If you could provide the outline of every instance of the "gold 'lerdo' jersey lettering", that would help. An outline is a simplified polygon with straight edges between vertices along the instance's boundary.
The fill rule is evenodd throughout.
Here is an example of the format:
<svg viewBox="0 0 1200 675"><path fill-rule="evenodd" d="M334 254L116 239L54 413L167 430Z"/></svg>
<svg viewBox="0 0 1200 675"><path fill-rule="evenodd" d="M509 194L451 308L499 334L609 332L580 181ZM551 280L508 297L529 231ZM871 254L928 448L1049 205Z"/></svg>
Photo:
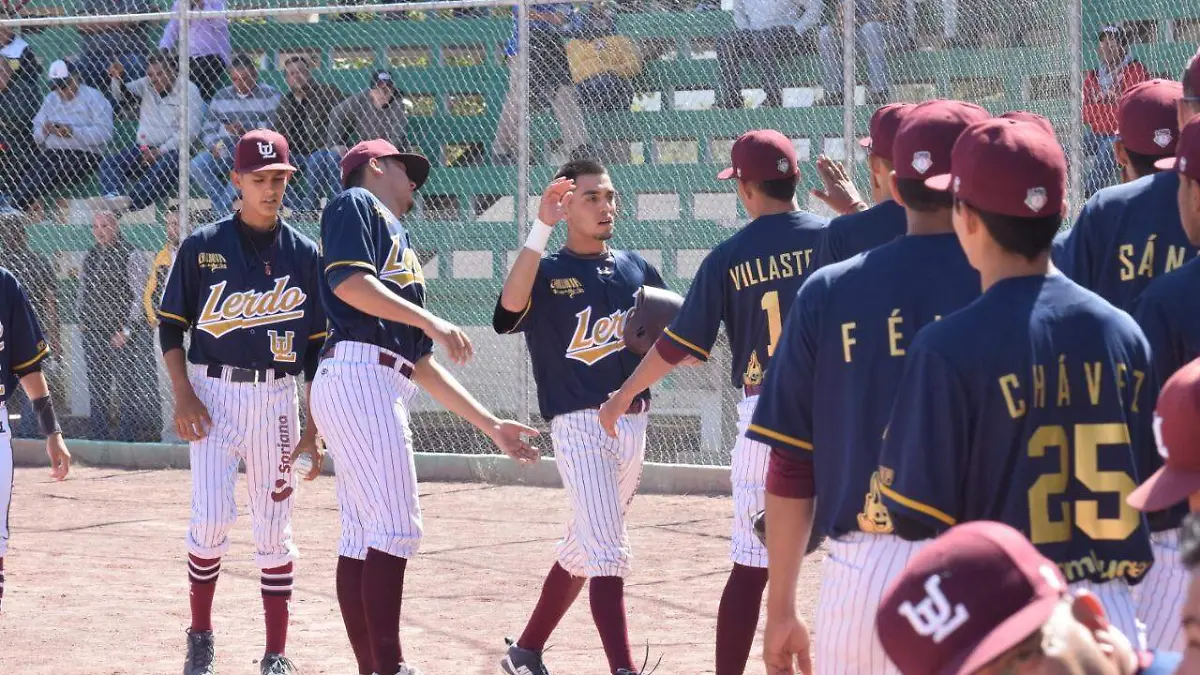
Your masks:
<svg viewBox="0 0 1200 675"><path fill-rule="evenodd" d="M379 271L379 279L389 281L403 288L415 283L424 286L425 280L419 258L415 250L410 247L404 247L401 252L401 239L399 235L393 235L391 239L391 246L383 267Z"/></svg>
<svg viewBox="0 0 1200 675"><path fill-rule="evenodd" d="M618 310L607 316L601 316L592 323L592 307L588 306L576 314L577 322L569 345L566 352L566 357L583 363L590 366L610 355L624 349L625 345L623 337L628 310Z"/></svg>
<svg viewBox="0 0 1200 675"><path fill-rule="evenodd" d="M299 287L289 286L290 274L276 279L274 287L269 291L264 292L248 291L225 294L227 285L225 281L212 285L195 328L218 338L236 330L285 322L304 317L303 306L307 299L306 295Z"/></svg>

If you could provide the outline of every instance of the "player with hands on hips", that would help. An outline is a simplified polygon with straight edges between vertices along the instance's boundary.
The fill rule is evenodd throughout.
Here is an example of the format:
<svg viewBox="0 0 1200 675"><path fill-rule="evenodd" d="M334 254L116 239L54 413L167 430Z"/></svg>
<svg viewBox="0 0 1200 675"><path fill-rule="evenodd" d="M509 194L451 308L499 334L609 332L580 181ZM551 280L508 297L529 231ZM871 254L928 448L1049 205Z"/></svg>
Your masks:
<svg viewBox="0 0 1200 675"><path fill-rule="evenodd" d="M46 450L50 460L52 478L61 481L67 477L71 463L71 455L65 444L41 364L50 351L25 290L9 270L0 267L0 514L0 584L0 611L3 607L5 584L4 565L10 534L8 518L11 503L14 467L11 429L6 403L14 388L19 384L32 404L39 430L46 438Z"/></svg>
<svg viewBox="0 0 1200 675"><path fill-rule="evenodd" d="M400 220L414 206L414 194L428 178L431 163L423 156L401 152L385 139L363 141L347 152L341 163L343 191L328 204L321 218L322 268L319 285L330 328L313 387L312 412L337 463L336 488L342 529L337 570L338 601L360 674L416 674L401 650L399 628L406 564L418 551L423 534L409 409L418 388L486 434L505 454L523 463L537 460L539 452L522 438L538 432L518 422L498 419L476 401L432 355L435 344L455 363L464 364L472 358L472 344L463 330L426 310L426 283L416 249Z"/></svg>
<svg viewBox="0 0 1200 675"><path fill-rule="evenodd" d="M617 192L605 167L592 160L576 160L562 166L543 194L535 223L504 284L494 312L493 327L498 334L523 333L530 353L540 412L549 423L556 462L572 512L537 603L520 637L510 644L500 666L505 675L547 674L541 654L549 637L587 583L591 610L612 675L636 675L624 607L624 579L630 571L630 543L624 519L641 477L650 399L648 388L634 393L621 412L627 413L610 437L600 425L598 408L635 368L638 359L624 344L624 327L638 291L644 286L663 287L660 273L637 253L609 247L618 210ZM560 220L566 222L565 246L547 255L547 243Z"/></svg>
<svg viewBox="0 0 1200 675"><path fill-rule="evenodd" d="M239 462L245 462L256 562L261 570L261 591L266 627L266 653L260 663L262 675L286 675L297 671L285 654L296 549L292 541L291 518L295 485L292 461L301 454L310 456L314 468L306 478L314 478L321 464L315 422L310 414L306 428L300 432L297 376L306 375L305 400L311 402L311 383L325 334L325 320L318 294L319 260L316 244L282 220L279 214L292 172L286 138L265 128L244 134L234 148L233 185L241 192L242 209L194 232L181 243L158 309L160 343L176 400L175 415L178 435L188 441L192 481L192 512L187 537L191 615L184 675L208 675L214 672L212 605L222 557L229 548L229 533L237 518L235 492ZM191 331L191 342L185 357L184 332Z"/></svg>
<svg viewBox="0 0 1200 675"><path fill-rule="evenodd" d="M759 399L765 373L770 372L781 335L782 324L802 283L811 275L813 260L828 221L799 209L795 193L801 174L792 140L774 129L747 132L736 141L731 152L732 166L716 176L721 180L734 180L738 197L753 221L713 249L701 263L678 315L627 380L600 410L600 423L610 434L635 394L659 381L686 359L708 361L723 322L732 354L730 383L744 394L739 407L738 435L731 456L731 475L734 509L730 556L732 564L718 610L716 642L716 675L740 675L744 670L753 642L767 579L767 550L754 534L751 518L762 509L770 446L744 436Z"/></svg>

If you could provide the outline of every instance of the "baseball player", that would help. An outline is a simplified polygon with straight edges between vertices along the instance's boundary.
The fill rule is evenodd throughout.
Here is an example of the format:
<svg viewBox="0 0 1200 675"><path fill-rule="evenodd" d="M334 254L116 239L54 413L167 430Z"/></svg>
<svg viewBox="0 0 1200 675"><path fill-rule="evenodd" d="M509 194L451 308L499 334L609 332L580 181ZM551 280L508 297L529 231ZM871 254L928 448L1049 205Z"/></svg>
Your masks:
<svg viewBox="0 0 1200 675"><path fill-rule="evenodd" d="M1133 315L1148 339L1158 380L1168 378L1186 363L1200 355L1200 304L1194 291L1195 284L1200 277L1200 264L1194 258L1178 269L1152 281L1134 304ZM1187 582L1187 574L1179 558L1178 527L1187 509L1179 506L1164 511L1147 513L1156 563L1149 572L1145 582L1138 587L1139 617L1146 625L1149 647L1183 649L1184 635L1177 622ZM1178 206L1185 234L1192 246L1200 246L1200 116L1184 126L1176 152L1178 159L1172 157L1160 161L1161 166L1179 174ZM1143 468L1142 476L1157 469L1161 463L1156 455L1150 457L1154 464Z"/></svg>
<svg viewBox="0 0 1200 675"><path fill-rule="evenodd" d="M417 553L423 532L408 406L419 385L447 409L486 433L504 453L527 462L537 458L537 451L522 440L522 434L536 435L535 429L497 418L474 400L431 354L436 342L455 363L464 364L474 352L464 331L426 310L426 286L419 259L399 218L413 208L415 191L427 180L431 165L424 156L402 153L386 140L376 139L358 143L341 160L341 179L344 190L327 205L321 219L322 266L320 297L329 319L329 332L312 389L312 412L337 463L336 486L342 530L337 571L337 591L344 622L361 674L412 675L418 671L405 662L398 633L406 562Z"/></svg>
<svg viewBox="0 0 1200 675"><path fill-rule="evenodd" d="M1170 675L1182 661L1179 653L1138 653L1127 636L1108 624L1104 609L1091 593L1070 593L1061 571L1019 532L1000 522L979 521L954 526L915 554L887 592L875 619L883 646L904 675L925 675L929 673L996 675L1068 673L1082 675Z"/></svg>
<svg viewBox="0 0 1200 675"><path fill-rule="evenodd" d="M1180 225L1178 210L1174 196L1178 189L1178 178L1174 172L1162 172L1154 167L1156 160L1173 154L1179 134L1177 107L1182 91L1179 83L1165 80L1150 80L1129 89L1120 100L1117 117L1121 141L1116 142L1123 174L1129 182L1099 190L1084 205L1073 228L1059 237L1053 251L1054 264L1077 283L1097 293L1117 307L1129 311L1137 297L1154 278L1179 267L1195 256L1196 248L1188 242Z"/></svg>
<svg viewBox="0 0 1200 675"><path fill-rule="evenodd" d="M1073 588L1088 588L1102 601L1113 623L1127 635L1140 636L1130 587L1141 581L1153 560L1146 521L1123 500L1136 485L1142 452L1153 452L1150 418L1155 384L1145 337L1130 317L1053 269L1049 259L1051 244L1065 211L1066 161L1058 142L1037 125L1009 120L992 120L970 126L954 145L950 173L927 179L927 186L954 194L954 227L969 261L980 273L983 295L967 307L924 328L912 342L881 451L879 472L891 479L879 485L897 534L911 541L922 540L963 521L996 519L1024 532L1045 556L1055 562Z"/></svg>
<svg viewBox="0 0 1200 675"><path fill-rule="evenodd" d="M802 287L788 317L779 349L747 437L775 449L767 482L768 546L772 564L764 654L769 670L785 665L787 635L802 632L794 602L803 549L811 528L831 538L830 555L825 558L816 618L818 626L816 664L819 673L893 672L875 636L871 617L887 584L912 553L912 544L895 536L889 512L882 506L880 488L892 479L878 470L879 446L905 362L907 347L921 327L965 306L979 295L979 278L966 259L953 232L950 196L926 188L922 178L949 170L951 151L960 133L972 123L991 117L983 107L939 99L910 108L894 136L889 189L906 215L907 235L843 262L819 270ZM820 478L817 483L779 480L782 467ZM822 505L814 519L812 497Z"/></svg>
<svg viewBox="0 0 1200 675"><path fill-rule="evenodd" d="M500 667L506 675L547 674L542 655L546 642L587 581L592 615L603 645L610 674L635 675L624 606L624 577L630 572L631 549L624 518L642 476L650 393L645 387L630 398L615 438L606 435L599 422L598 408L635 368L638 358L626 350L623 337L625 320L642 285L664 287L660 273L637 253L610 248L617 211L617 192L605 168L595 161L582 160L565 163L543 194L536 222L505 282L494 313L493 328L500 334L523 332L530 352L541 415L549 421L556 461L571 507L571 516L538 601L521 636L508 649ZM562 219L567 222L565 247L554 253L544 254L552 229Z"/></svg>
<svg viewBox="0 0 1200 675"><path fill-rule="evenodd" d="M747 132L736 141L731 152L732 166L717 174L720 180L735 179L739 199L753 220L710 252L698 269L679 314L619 390L601 407L600 424L612 434L620 415L637 393L657 382L687 358L707 362L723 322L728 335L731 352L731 385L742 390L743 399L738 408L738 435L731 456L731 476L734 506L734 519L730 556L733 564L721 600L717 618L716 675L739 675L744 671L755 634L767 578L767 550L754 534L751 519L763 506L769 446L745 436L780 337L783 322L801 284L813 271L813 256L828 223L823 219L799 209L795 194L800 175L796 152L789 138L773 129Z"/></svg>
<svg viewBox="0 0 1200 675"><path fill-rule="evenodd" d="M193 501L187 539L191 613L185 675L208 675L214 672L214 642L211 609L221 561L229 546L228 536L238 516L234 493L240 461L245 463L251 516L266 627L266 653L260 664L262 675L284 675L297 672L285 652L296 549L292 541L291 516L294 486L292 459L302 452L314 458L313 478L321 463L313 421L300 433L296 377L303 373L309 381L315 373L317 352L325 336L325 319L317 296L318 254L315 243L281 220L279 212L292 171L286 138L272 130L254 130L242 136L235 148L232 183L242 194L242 209L194 232L181 243L157 312L162 355L174 390L176 432L189 443ZM183 337L190 330L191 340L185 360Z"/></svg>
<svg viewBox="0 0 1200 675"><path fill-rule="evenodd" d="M12 436L6 402L19 382L32 406L40 431L46 438L46 447L51 463L51 476L57 480L66 479L71 463L71 456L63 440L41 364L50 351L25 290L8 269L0 267L0 506L3 510L3 517L0 521L0 611L3 607L4 589L4 563L10 532L8 517L11 503L14 467L11 441Z"/></svg>
<svg viewBox="0 0 1200 675"><path fill-rule="evenodd" d="M890 182L890 175L893 169L892 146L898 127L913 105L905 103L889 103L875 111L870 121L869 136L858 143L869 152L867 163L874 206L866 210L842 215L831 220L818 249L814 268L819 268L848 258L904 235L906 224L903 208L893 198Z"/></svg>

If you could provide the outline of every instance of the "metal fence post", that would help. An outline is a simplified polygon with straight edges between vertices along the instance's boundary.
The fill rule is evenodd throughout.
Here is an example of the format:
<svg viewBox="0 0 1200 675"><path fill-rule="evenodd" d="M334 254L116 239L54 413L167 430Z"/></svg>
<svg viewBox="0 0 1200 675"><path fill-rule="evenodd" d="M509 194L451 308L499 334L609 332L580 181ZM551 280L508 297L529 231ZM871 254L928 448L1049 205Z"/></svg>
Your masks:
<svg viewBox="0 0 1200 675"><path fill-rule="evenodd" d="M1082 45L1082 0L1072 0L1068 6L1069 42L1069 87L1070 99L1074 104L1070 110L1071 117L1069 121L1070 138L1067 150L1070 164L1069 183L1069 215L1071 219L1082 208L1084 199L1082 138L1083 134L1082 109L1083 101L1081 80L1083 76Z"/></svg>
<svg viewBox="0 0 1200 675"><path fill-rule="evenodd" d="M517 60L516 76L518 83L518 92L516 104L518 124L517 137L517 193L515 206L518 236L516 246L518 253L528 232L530 140L530 111L529 98L530 94L529 43L529 0L519 0L516 6ZM523 423L530 420L530 399L532 383L530 373L530 360L525 340L519 340L521 382L518 414Z"/></svg>
<svg viewBox="0 0 1200 675"><path fill-rule="evenodd" d="M181 107L179 145L179 176L178 195L179 207L178 211L180 234L185 237L191 231L190 216L190 155L191 141L190 116L192 101L190 95L190 26L191 0L177 0L179 7L178 76L183 84L183 101Z"/></svg>
<svg viewBox="0 0 1200 675"><path fill-rule="evenodd" d="M843 141L845 157L844 162L850 176L854 175L855 154L853 149L855 94L856 87L855 64L855 43L856 37L855 22L856 0L843 0L843 28L842 32L843 58Z"/></svg>

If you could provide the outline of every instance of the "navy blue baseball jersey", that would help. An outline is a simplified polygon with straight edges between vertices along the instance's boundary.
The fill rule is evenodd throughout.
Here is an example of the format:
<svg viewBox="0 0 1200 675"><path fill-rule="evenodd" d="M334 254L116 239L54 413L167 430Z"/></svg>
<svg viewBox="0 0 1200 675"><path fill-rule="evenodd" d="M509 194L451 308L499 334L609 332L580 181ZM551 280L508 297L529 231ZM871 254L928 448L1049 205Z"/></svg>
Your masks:
<svg viewBox="0 0 1200 675"><path fill-rule="evenodd" d="M22 374L26 373L48 355L49 349L29 299L23 287L8 269L0 267L0 298L3 302L0 306L0 402L6 402Z"/></svg>
<svg viewBox="0 0 1200 675"><path fill-rule="evenodd" d="M393 322L361 312L338 298L332 290L356 271L364 271L377 277L394 293L417 306L425 307L426 301L425 281L421 264L408 233L394 214L370 192L361 188L351 188L338 195L324 210L320 226L324 273L320 287L321 299L329 318L329 335L326 341L327 350L340 341L352 341L372 344L392 351L413 363L432 352L433 342L422 330L405 324Z"/></svg>
<svg viewBox="0 0 1200 675"><path fill-rule="evenodd" d="M855 530L884 535L893 531L890 515L881 503L880 480L890 480L878 472L880 446L910 345L920 328L962 308L979 296L980 282L954 234L903 237L848 260L818 270L801 289L787 321L783 338L746 436L783 450L813 453L819 508L815 525L823 534L836 537Z"/></svg>
<svg viewBox="0 0 1200 675"><path fill-rule="evenodd" d="M1165 171L1132 182L1103 189L1094 194L1084 206L1073 228L1056 239L1053 254L1054 264L1073 280L1124 310L1129 311L1137 297L1153 279L1180 267L1196 256L1196 249L1188 241L1182 227L1177 203L1178 173Z"/></svg>
<svg viewBox="0 0 1200 675"><path fill-rule="evenodd" d="M317 293L319 257L315 242L285 223L278 224L274 242L267 251L256 252L234 214L196 230L181 243L156 312L160 320L192 331L187 360L194 364L228 366L255 370L274 369L292 375L302 374L307 349L325 337L325 317Z"/></svg>
<svg viewBox="0 0 1200 675"><path fill-rule="evenodd" d="M817 253L815 267L820 268L852 257L905 235L907 224L904 208L894 200L888 199L867 210L834 218L830 222Z"/></svg>
<svg viewBox="0 0 1200 675"><path fill-rule="evenodd" d="M565 248L541 258L528 305L522 313L507 312L497 301L492 327L499 333L524 333L530 355L534 380L537 385L540 413L547 420L557 415L600 406L634 371L642 358L626 350L623 336L627 314L633 306L635 293L644 285L664 287L660 273L636 252L612 250L597 256L576 255ZM648 391L639 393L638 398L648 398Z"/></svg>
<svg viewBox="0 0 1200 675"><path fill-rule="evenodd" d="M815 252L827 224L825 220L809 213L797 211L757 218L711 251L700 265L678 315L662 336L701 361L707 361L723 321L732 352L731 381L734 387L760 387L769 361L777 347L783 324L798 288L811 271Z"/></svg>
<svg viewBox="0 0 1200 675"><path fill-rule="evenodd" d="M964 521L991 520L1003 522L1023 532L1046 557L1058 563L1069 582L1123 580L1138 583L1153 560L1144 518L1124 501L1141 479L1139 453L1155 451L1151 424L1155 389L1147 341L1133 319L1059 273L1046 276L1029 276L1000 280L968 307L922 330L912 344L882 448L879 471L892 479L881 487L887 509L940 530Z"/></svg>

